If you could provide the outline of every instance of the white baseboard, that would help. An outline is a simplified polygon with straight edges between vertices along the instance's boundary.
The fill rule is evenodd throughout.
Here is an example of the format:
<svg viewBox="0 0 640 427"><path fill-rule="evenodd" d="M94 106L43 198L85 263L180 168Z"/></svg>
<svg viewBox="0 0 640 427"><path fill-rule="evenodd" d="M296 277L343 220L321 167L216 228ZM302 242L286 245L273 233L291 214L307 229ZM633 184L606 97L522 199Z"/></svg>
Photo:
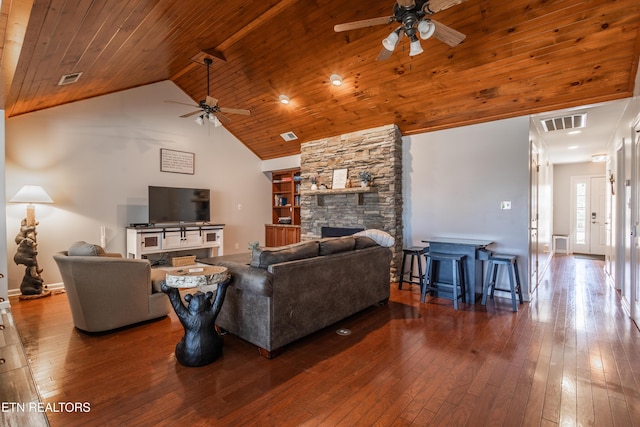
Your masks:
<svg viewBox="0 0 640 427"><path fill-rule="evenodd" d="M57 283L55 283L49 284L44 286L45 290L55 291L58 290L64 290L64 284L61 282ZM8 292L8 296L11 297L16 297L21 295L20 289L9 289Z"/></svg>

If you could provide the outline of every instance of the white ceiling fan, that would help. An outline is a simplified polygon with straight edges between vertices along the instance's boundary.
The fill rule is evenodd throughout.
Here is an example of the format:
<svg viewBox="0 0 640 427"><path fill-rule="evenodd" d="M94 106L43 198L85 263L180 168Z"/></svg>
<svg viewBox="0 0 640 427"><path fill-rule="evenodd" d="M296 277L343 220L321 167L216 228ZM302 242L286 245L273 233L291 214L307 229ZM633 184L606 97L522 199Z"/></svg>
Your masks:
<svg viewBox="0 0 640 427"><path fill-rule="evenodd" d="M212 63L212 59L206 58L203 60L207 67L207 95L205 100L201 100L198 105L193 105L175 101L166 101L164 102L190 106L198 108L198 110L179 116L183 118L198 115L195 122L200 125L204 125L204 120L208 120L213 123L217 127L224 123L232 121L222 113L231 114L250 115L250 111L245 109L227 108L218 106L218 100L210 96L209 85L210 87L210 66Z"/></svg>
<svg viewBox="0 0 640 427"><path fill-rule="evenodd" d="M334 30L339 32L379 25L387 25L394 22L401 24L382 41L383 48L376 60L384 60L389 58L399 43L404 34L410 39L410 56L414 56L423 52L418 36L424 40L433 36L452 47L456 46L465 39L465 35L435 20L431 19L431 15L459 4L467 0L396 0L392 16L375 18L335 25Z"/></svg>

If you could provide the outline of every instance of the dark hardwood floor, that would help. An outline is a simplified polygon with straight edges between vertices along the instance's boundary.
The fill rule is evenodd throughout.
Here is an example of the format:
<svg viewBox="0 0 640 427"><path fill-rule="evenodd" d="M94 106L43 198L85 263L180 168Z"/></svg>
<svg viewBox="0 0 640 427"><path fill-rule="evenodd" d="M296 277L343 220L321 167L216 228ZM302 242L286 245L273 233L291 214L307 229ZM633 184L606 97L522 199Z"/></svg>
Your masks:
<svg viewBox="0 0 640 427"><path fill-rule="evenodd" d="M511 312L509 299L497 299L486 306L461 304L460 311L454 311L450 300L433 300L421 305L417 286L399 291L394 283L388 306L374 307L291 345L279 356L271 360L260 357L253 346L227 334L222 358L203 368L186 368L176 363L173 350L183 331L174 314L158 321L104 335L88 335L73 328L65 294L29 301L11 300L12 310L43 403L88 402L90 412L46 412L51 426L118 425L135 426L167 425L266 426L402 426L406 425L527 426L579 425L612 426L640 425L640 333L623 311L617 292L604 282L603 262L558 255L530 303L525 303L517 314ZM353 334L344 337L335 333L338 328L349 328Z"/></svg>

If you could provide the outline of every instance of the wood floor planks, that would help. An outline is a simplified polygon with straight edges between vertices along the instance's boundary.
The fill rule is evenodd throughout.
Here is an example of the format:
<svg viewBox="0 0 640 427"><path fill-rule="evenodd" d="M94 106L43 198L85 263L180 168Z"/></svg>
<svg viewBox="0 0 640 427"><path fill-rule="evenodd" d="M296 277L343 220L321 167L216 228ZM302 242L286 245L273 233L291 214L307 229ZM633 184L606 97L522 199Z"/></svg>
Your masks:
<svg viewBox="0 0 640 427"><path fill-rule="evenodd" d="M190 369L177 364L173 350L183 331L175 316L107 334L89 335L73 328L65 294L34 301L12 301L12 312L43 402L78 401L91 403L91 413L47 412L51 426L112 425L143 426L155 425L278 426L424 426L428 425L503 426L551 426L568 425L627 426L640 425L640 332L623 311L618 294L606 283L602 262L557 255L530 302L512 314L510 300L498 298L484 306L462 304L459 311L453 310L451 301L438 299L421 304L417 285L399 291L393 283L388 306L373 307L291 345L279 356L271 360L260 357L253 346L231 335L224 336L224 355L211 365ZM341 337L334 332L339 328L349 328L353 334Z"/></svg>

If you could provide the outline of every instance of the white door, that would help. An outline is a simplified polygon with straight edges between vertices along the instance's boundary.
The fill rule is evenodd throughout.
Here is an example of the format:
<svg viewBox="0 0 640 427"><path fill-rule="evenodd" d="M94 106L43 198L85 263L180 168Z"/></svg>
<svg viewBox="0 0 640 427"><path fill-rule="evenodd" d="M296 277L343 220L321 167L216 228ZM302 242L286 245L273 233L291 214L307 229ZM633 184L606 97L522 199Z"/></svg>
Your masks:
<svg viewBox="0 0 640 427"><path fill-rule="evenodd" d="M633 138L631 142L631 149L632 165L630 197L631 213L631 233L632 237L631 252L631 276L629 286L629 293L625 294L626 289L623 290L623 297L629 306L630 317L640 324L640 218L640 123L636 123L634 127Z"/></svg>
<svg viewBox="0 0 640 427"><path fill-rule="evenodd" d="M599 177L591 177L590 182L590 222L590 238L589 240L590 246L589 254L605 255L607 248L607 208L607 195L606 180L604 176Z"/></svg>
<svg viewBox="0 0 640 427"><path fill-rule="evenodd" d="M606 188L604 176L573 176L571 180L571 211L572 249L576 253L604 255L606 248Z"/></svg>
<svg viewBox="0 0 640 427"><path fill-rule="evenodd" d="M530 226L529 265L530 277L529 288L530 292L537 288L539 277L538 278L539 253L538 222L539 184L539 176L538 153L535 145L532 140L530 143L530 192Z"/></svg>

